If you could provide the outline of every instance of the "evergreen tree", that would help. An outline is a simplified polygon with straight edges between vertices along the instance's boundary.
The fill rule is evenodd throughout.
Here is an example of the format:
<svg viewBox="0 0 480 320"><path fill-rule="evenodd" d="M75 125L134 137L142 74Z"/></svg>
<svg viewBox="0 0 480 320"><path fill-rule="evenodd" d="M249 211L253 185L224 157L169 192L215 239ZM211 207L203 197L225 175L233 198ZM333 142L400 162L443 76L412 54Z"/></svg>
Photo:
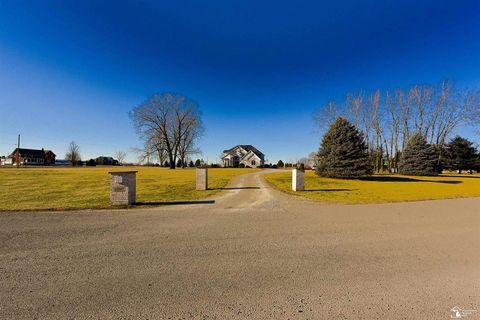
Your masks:
<svg viewBox="0 0 480 320"><path fill-rule="evenodd" d="M437 175L437 153L435 147L428 144L423 136L419 133L415 133L409 140L403 151L399 164L399 170L401 174L408 175L424 176L425 175Z"/></svg>
<svg viewBox="0 0 480 320"><path fill-rule="evenodd" d="M362 135L357 128L344 118L338 117L329 128L322 140L320 148L317 154L317 161L316 174L323 177L344 178L358 178L372 174L373 168L369 159L368 150Z"/></svg>
<svg viewBox="0 0 480 320"><path fill-rule="evenodd" d="M181 160L179 159L176 164L177 169L178 168L183 167L183 164Z"/></svg>
<svg viewBox="0 0 480 320"><path fill-rule="evenodd" d="M199 159L198 158L195 162L195 167L200 167L201 165L201 160Z"/></svg>
<svg viewBox="0 0 480 320"><path fill-rule="evenodd" d="M446 165L448 169L458 171L460 174L463 170L467 170L471 171L476 169L477 162L478 158L477 151L472 142L459 136L455 136L447 145L446 148L445 159Z"/></svg>
<svg viewBox="0 0 480 320"><path fill-rule="evenodd" d="M192 160L191 159L188 166L191 168L195 166Z"/></svg>
<svg viewBox="0 0 480 320"><path fill-rule="evenodd" d="M277 167L279 168L283 168L284 166L284 162L281 160L280 159L277 163Z"/></svg>

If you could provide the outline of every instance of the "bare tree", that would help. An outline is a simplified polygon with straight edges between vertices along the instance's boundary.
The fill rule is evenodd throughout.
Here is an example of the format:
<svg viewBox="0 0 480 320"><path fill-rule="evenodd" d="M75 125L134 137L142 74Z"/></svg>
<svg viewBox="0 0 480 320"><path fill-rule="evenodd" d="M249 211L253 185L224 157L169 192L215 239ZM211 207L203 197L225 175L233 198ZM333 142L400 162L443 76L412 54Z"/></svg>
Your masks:
<svg viewBox="0 0 480 320"><path fill-rule="evenodd" d="M374 118L372 115L373 112L371 103L367 103L362 110L361 115L361 120L362 130L364 134L368 149L371 150L372 148L372 143L370 139L373 126L372 118L373 119Z"/></svg>
<svg viewBox="0 0 480 320"><path fill-rule="evenodd" d="M125 160L127 154L125 154L127 153L122 151L118 151L115 153L115 157L119 164L122 165L124 164L124 160Z"/></svg>
<svg viewBox="0 0 480 320"><path fill-rule="evenodd" d="M69 145L67 149L67 154L66 152L65 159L67 160L72 164L70 165L75 166L77 165L80 160L81 162L80 149L79 147L73 140Z"/></svg>
<svg viewBox="0 0 480 320"><path fill-rule="evenodd" d="M346 110L349 116L348 118L351 119L352 123L357 127L359 126L360 116L361 109L363 105L363 95L361 92L356 94L350 94L352 93L347 94L346 103Z"/></svg>
<svg viewBox="0 0 480 320"><path fill-rule="evenodd" d="M195 126L190 130L182 136L184 137L180 139L179 149L179 158L182 164L182 167L185 168L186 167L188 158L193 155L201 153L199 149L194 147L195 140L203 134L203 128Z"/></svg>
<svg viewBox="0 0 480 320"><path fill-rule="evenodd" d="M315 167L317 164L317 152L313 152L309 153L306 166L310 167L311 168Z"/></svg>
<svg viewBox="0 0 480 320"><path fill-rule="evenodd" d="M403 91L396 89L393 97L389 91L387 91L386 96L386 102L385 102L389 112L390 136L390 146L389 171L397 168L399 157L399 142L401 119L401 111L403 107Z"/></svg>
<svg viewBox="0 0 480 320"><path fill-rule="evenodd" d="M401 119L402 133L402 151L410 137L410 132L411 110L411 99L405 98L405 94L400 88L396 96L398 105L400 110L399 109Z"/></svg>
<svg viewBox="0 0 480 320"><path fill-rule="evenodd" d="M144 147L135 151L140 154L139 159L141 162L145 162L147 160L153 159L157 159L162 167L168 158L165 146L163 141L159 135L155 135L144 139Z"/></svg>
<svg viewBox="0 0 480 320"><path fill-rule="evenodd" d="M132 110L130 115L135 127L147 146L152 147L157 151L160 159L165 154L168 158L170 168L174 169L177 162L177 157L185 159L186 155L193 150L194 143L203 133L203 128L201 120L201 115L195 102L181 95L170 93L164 93L162 94L153 94L148 100Z"/></svg>
<svg viewBox="0 0 480 320"><path fill-rule="evenodd" d="M197 154L201 153L199 149L195 147L195 143L204 133L204 129L201 121L201 117L199 112L197 108L193 109L190 109L185 113L178 115L180 127L179 125L178 130L178 156L183 168L185 168L187 161L188 157Z"/></svg>
<svg viewBox="0 0 480 320"><path fill-rule="evenodd" d="M381 122L384 118L382 112L380 102L380 91L376 90L369 98L370 111L369 116L369 121L371 125L374 130L375 136L375 142L371 144L371 148L374 149L374 167L378 173L383 167L383 158L384 142L382 126Z"/></svg>
<svg viewBox="0 0 480 320"><path fill-rule="evenodd" d="M410 100L411 104L415 106L414 121L415 131L421 133L426 140L432 125L432 118L433 95L434 91L432 86L421 85L415 85L409 89L408 100Z"/></svg>
<svg viewBox="0 0 480 320"><path fill-rule="evenodd" d="M328 128L339 115L340 117L343 113L340 108L335 101L331 101L316 110L313 115L314 120L317 124L320 130L324 130Z"/></svg>

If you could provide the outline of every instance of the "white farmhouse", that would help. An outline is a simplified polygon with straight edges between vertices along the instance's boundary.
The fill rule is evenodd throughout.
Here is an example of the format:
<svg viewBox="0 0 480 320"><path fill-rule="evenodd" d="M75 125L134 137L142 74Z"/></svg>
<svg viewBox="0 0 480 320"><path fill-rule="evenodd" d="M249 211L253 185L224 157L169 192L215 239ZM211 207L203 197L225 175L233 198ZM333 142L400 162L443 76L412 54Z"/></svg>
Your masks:
<svg viewBox="0 0 480 320"><path fill-rule="evenodd" d="M243 164L246 167L250 167L254 168L259 167L264 165L265 158L264 154L257 149L251 145L238 145L230 149L223 151L223 155L221 159L223 167L238 167Z"/></svg>

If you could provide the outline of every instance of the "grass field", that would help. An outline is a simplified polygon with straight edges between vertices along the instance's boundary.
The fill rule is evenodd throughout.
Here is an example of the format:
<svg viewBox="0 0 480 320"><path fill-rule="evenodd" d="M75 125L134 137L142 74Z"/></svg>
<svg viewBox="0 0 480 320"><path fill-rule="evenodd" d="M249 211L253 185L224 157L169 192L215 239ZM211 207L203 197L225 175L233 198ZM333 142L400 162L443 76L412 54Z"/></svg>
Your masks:
<svg viewBox="0 0 480 320"><path fill-rule="evenodd" d="M156 203L187 200L195 200L205 198L219 192L234 177L241 174L255 171L257 169L209 169L209 191L195 191L195 169L182 169L170 170L165 168L151 167L104 167L54 168L0 168L0 210L78 209L93 208L110 208L109 196L110 188L109 171L138 170L137 177L137 202Z"/></svg>
<svg viewBox="0 0 480 320"><path fill-rule="evenodd" d="M305 184L305 192L291 192L291 171L283 171L266 175L265 179L279 189L285 192L324 202L342 203L349 204L394 202L465 197L480 197L480 174L467 174L457 175L451 174L434 177L419 177L395 175L378 175L362 180L347 180L324 178L320 178L311 171L306 171Z"/></svg>

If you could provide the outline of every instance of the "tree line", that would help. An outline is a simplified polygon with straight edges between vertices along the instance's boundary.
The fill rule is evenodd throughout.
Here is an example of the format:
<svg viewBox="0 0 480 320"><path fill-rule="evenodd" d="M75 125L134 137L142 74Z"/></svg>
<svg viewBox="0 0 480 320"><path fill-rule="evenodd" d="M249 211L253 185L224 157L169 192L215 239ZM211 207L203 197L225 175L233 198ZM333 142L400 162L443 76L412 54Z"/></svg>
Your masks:
<svg viewBox="0 0 480 320"><path fill-rule="evenodd" d="M317 175L324 177L339 178L361 178L373 174L374 168L366 141L362 132L353 124L343 117L337 117L323 136L319 150L315 157ZM405 145L398 162L398 169L401 174L421 176L428 175L432 176L441 173L444 168L460 173L464 171L480 171L480 153L475 147L472 142L459 136L452 139L443 147L444 153L441 166L438 162L438 151L434 145L428 143L421 131L417 131L411 135Z"/></svg>
<svg viewBox="0 0 480 320"><path fill-rule="evenodd" d="M435 86L429 85L413 85L406 89L385 90L387 91L376 90L368 94L361 92L347 94L343 102L339 104L335 101L331 101L324 105L315 112L314 118L320 128L325 129L338 117L345 118L361 131L365 140L369 159L374 171L378 172L383 171L398 172L401 155L411 137L417 133L421 135L428 145L432 145L436 151L436 160L437 166L441 166L445 159L445 147L452 134L461 126L472 126L478 128L480 121L480 91L476 89L457 89L452 81L446 80Z"/></svg>
<svg viewBox="0 0 480 320"><path fill-rule="evenodd" d="M106 164L100 161L106 157L101 156L96 159L90 159L86 161L82 161L82 158L80 152L80 147L75 141L71 141L67 148L65 156L65 160L66 160L73 166L84 166L82 165L91 166L102 165ZM122 165L125 163L125 159L127 155L127 153L123 151L116 151L114 157L113 162L107 164L112 165Z"/></svg>

